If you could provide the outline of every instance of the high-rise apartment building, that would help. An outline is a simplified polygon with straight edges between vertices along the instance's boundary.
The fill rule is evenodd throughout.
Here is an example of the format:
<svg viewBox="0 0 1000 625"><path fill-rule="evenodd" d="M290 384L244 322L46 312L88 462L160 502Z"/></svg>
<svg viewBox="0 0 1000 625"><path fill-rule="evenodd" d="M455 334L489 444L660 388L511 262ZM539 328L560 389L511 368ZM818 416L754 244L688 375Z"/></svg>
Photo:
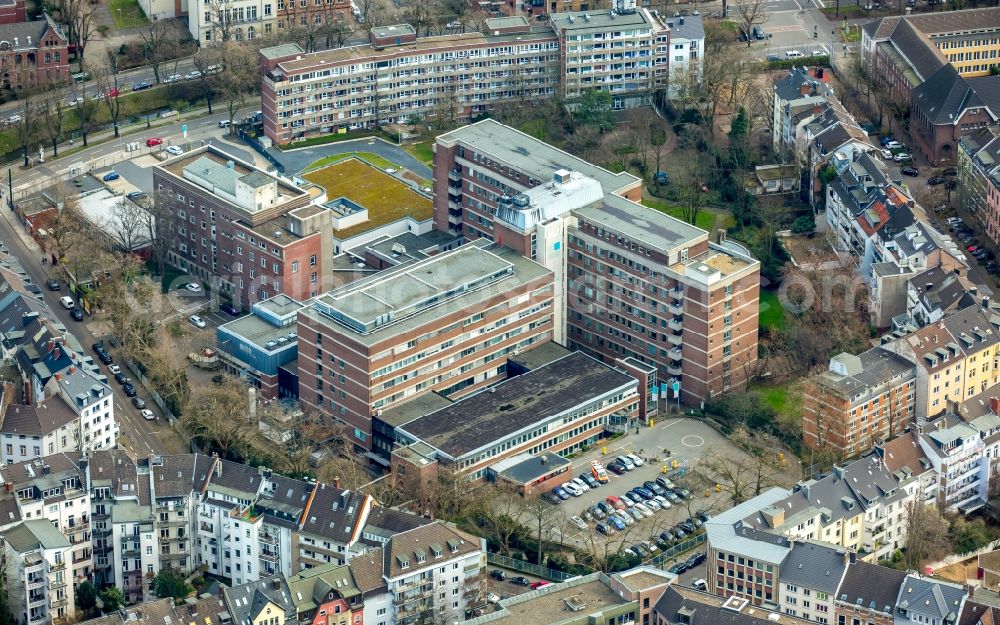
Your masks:
<svg viewBox="0 0 1000 625"><path fill-rule="evenodd" d="M556 288L555 340L592 353L612 365L623 357L656 366L659 379L680 392L680 400L694 405L743 381L756 360L759 265L740 245L710 242L707 232L636 203L641 195L641 180L627 173L613 174L493 120L487 120L438 136L435 152L435 223L469 242L484 239L507 246L553 271Z"/></svg>
<svg viewBox="0 0 1000 625"><path fill-rule="evenodd" d="M360 448L370 449L371 417L380 410L427 390L458 396L504 378L507 355L553 339L553 273L512 250L482 241L382 272L316 297L297 316L299 395L303 406L333 417L350 427L351 440Z"/></svg>
<svg viewBox="0 0 1000 625"><path fill-rule="evenodd" d="M261 50L263 126L266 136L276 143L286 143L310 135L370 127L377 124L407 123L413 116L459 124L487 112L504 102L527 102L559 96L571 102L596 89L609 91L615 110L650 104L652 93L693 70L699 73L704 47L704 32L699 15L662 20L644 9L620 8L603 11L559 12L541 23L521 16L488 19L484 31L419 38L411 25L403 24L373 28L368 44L307 54L297 44L285 44Z"/></svg>

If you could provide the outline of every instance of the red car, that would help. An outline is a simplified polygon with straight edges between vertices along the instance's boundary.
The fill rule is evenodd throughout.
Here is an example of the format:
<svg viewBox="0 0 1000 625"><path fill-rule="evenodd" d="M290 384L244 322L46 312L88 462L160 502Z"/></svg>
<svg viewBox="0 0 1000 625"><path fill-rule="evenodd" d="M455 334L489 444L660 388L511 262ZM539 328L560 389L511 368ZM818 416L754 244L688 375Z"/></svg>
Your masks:
<svg viewBox="0 0 1000 625"><path fill-rule="evenodd" d="M146 146L149 147L160 145L163 143L163 139L156 137L150 137L152 138L147 138L146 142Z"/></svg>
<svg viewBox="0 0 1000 625"><path fill-rule="evenodd" d="M970 252L975 252L978 248L978 247L974 245L971 245L967 247L967 251Z"/></svg>
<svg viewBox="0 0 1000 625"><path fill-rule="evenodd" d="M618 510L623 510L627 507L625 503L617 496L611 495L606 498L606 502L614 508Z"/></svg>
<svg viewBox="0 0 1000 625"><path fill-rule="evenodd" d="M108 97L118 97L119 93L118 89L114 88L110 88L106 93L105 96Z"/></svg>
<svg viewBox="0 0 1000 625"><path fill-rule="evenodd" d="M550 583L546 581L535 581L530 584L531 589L536 589L544 587L550 585Z"/></svg>

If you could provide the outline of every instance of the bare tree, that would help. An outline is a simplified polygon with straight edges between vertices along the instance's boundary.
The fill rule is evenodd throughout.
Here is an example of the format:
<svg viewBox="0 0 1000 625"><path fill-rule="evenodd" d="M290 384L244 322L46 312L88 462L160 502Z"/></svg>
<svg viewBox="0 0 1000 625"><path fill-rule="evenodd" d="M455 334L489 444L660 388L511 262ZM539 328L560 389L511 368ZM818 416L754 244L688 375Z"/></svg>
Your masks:
<svg viewBox="0 0 1000 625"><path fill-rule="evenodd" d="M760 494L767 488L779 485L781 475L786 467L779 453L781 446L779 441L771 435L756 431L750 432L741 427L734 432L732 439L741 449L743 453L734 453L730 446L712 448L702 457L694 472L703 480L718 485L721 491L729 495L734 505Z"/></svg>
<svg viewBox="0 0 1000 625"><path fill-rule="evenodd" d="M372 29L384 25L386 21L386 10L382 0L360 0L358 6L362 16L362 26L365 31L370 34Z"/></svg>
<svg viewBox="0 0 1000 625"><path fill-rule="evenodd" d="M216 44L224 44L234 39L238 26L238 20L233 14L236 8L227 0L209 0L205 5L205 13L208 18L212 42Z"/></svg>
<svg viewBox="0 0 1000 625"><path fill-rule="evenodd" d="M103 102L107 109L114 129L114 135L117 139L120 135L121 103L119 99L121 88L117 53L111 46L105 46L106 65L94 72L94 79L99 94L103 94Z"/></svg>
<svg viewBox="0 0 1000 625"><path fill-rule="evenodd" d="M228 115L230 133L232 130L236 112L246 104L251 96L259 93L259 67L256 55L250 53L246 47L236 42L229 42L221 46L223 71L216 74L216 78L220 95L224 98Z"/></svg>
<svg viewBox="0 0 1000 625"><path fill-rule="evenodd" d="M159 84L162 80L160 72L161 66L167 59L171 58L176 49L177 42L171 29L166 22L158 21L153 21L139 31L139 36L143 44L145 56L154 73L155 81Z"/></svg>
<svg viewBox="0 0 1000 625"><path fill-rule="evenodd" d="M111 239L116 247L124 254L132 253L144 243L151 241L150 232L150 215L143 207L126 198L121 198L113 205L103 225L104 231Z"/></svg>
<svg viewBox="0 0 1000 625"><path fill-rule="evenodd" d="M903 552L903 562L907 568L917 570L924 561L941 557L950 551L950 543L947 523L936 507L926 505L919 501L911 501L907 507L905 548Z"/></svg>
<svg viewBox="0 0 1000 625"><path fill-rule="evenodd" d="M88 146L88 137L98 122L98 114L100 106L100 100L87 93L84 83L74 83L70 89L76 103L75 108L79 122L79 130L81 134L84 146Z"/></svg>
<svg viewBox="0 0 1000 625"><path fill-rule="evenodd" d="M53 158L58 157L58 145L64 138L64 124L66 111L65 90L57 88L46 92L41 99L40 110L40 124L42 133L53 149Z"/></svg>
<svg viewBox="0 0 1000 625"><path fill-rule="evenodd" d="M489 487L481 515L481 519L485 530L490 533L500 548L502 554L509 557L512 553L511 544L513 538L523 526L520 519L523 503L522 496L510 484L501 482Z"/></svg>
<svg viewBox="0 0 1000 625"><path fill-rule="evenodd" d="M60 264L70 251L80 240L78 234L85 228L85 221L79 211L76 197L69 194L68 190L57 187L57 196L56 201L63 204L62 208L48 224L45 251L56 259L54 264Z"/></svg>
<svg viewBox="0 0 1000 625"><path fill-rule="evenodd" d="M766 10L765 0L736 0L735 5L736 19L737 27L746 35L747 41L747 48L749 48L753 39L753 30L755 26L759 26L766 22L768 17ZM723 16L727 15L728 7L728 0L723 0Z"/></svg>
<svg viewBox="0 0 1000 625"><path fill-rule="evenodd" d="M58 0L57 4L60 20L68 26L68 42L75 44L77 48L77 57L80 62L81 68L83 67L86 47L95 29L95 9L96 5L88 0Z"/></svg>
<svg viewBox="0 0 1000 625"><path fill-rule="evenodd" d="M197 387L191 395L183 412L183 421L186 428L196 439L217 450L222 457L229 457L241 449L249 435L258 429L257 421L249 418L249 397L246 385L240 380L227 378L220 384Z"/></svg>
<svg viewBox="0 0 1000 625"><path fill-rule="evenodd" d="M36 139L39 122L38 102L39 98L35 88L28 83L20 92L19 107L17 113L17 120L14 125L15 133L22 149L23 155L23 167L30 167L30 157L29 153Z"/></svg>

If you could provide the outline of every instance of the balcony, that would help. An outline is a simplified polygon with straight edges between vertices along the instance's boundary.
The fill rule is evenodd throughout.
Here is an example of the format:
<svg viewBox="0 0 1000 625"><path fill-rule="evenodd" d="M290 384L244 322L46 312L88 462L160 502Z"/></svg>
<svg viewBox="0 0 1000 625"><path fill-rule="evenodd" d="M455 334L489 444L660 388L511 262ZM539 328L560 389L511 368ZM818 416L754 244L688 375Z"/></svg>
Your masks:
<svg viewBox="0 0 1000 625"><path fill-rule="evenodd" d="M681 346L683 343L683 339L681 334L671 334L667 336L668 343L675 346Z"/></svg>
<svg viewBox="0 0 1000 625"><path fill-rule="evenodd" d="M263 562L277 563L278 557L276 553L262 551L259 553L259 557Z"/></svg>
<svg viewBox="0 0 1000 625"><path fill-rule="evenodd" d="M668 327L675 332L683 330L683 324L681 318L673 317L668 322Z"/></svg>
<svg viewBox="0 0 1000 625"><path fill-rule="evenodd" d="M682 351L679 347L675 347L668 351L668 357L675 361L680 362L682 358Z"/></svg>
<svg viewBox="0 0 1000 625"><path fill-rule="evenodd" d="M678 376L682 375L682 369L680 363L670 363L667 367L668 373L674 376Z"/></svg>
<svg viewBox="0 0 1000 625"><path fill-rule="evenodd" d="M45 582L45 578L41 577L33 578L30 577L27 579L26 586L28 590L44 586Z"/></svg>
<svg viewBox="0 0 1000 625"><path fill-rule="evenodd" d="M668 310L671 314L678 315L683 315L683 307L682 303L678 302L671 302L668 306Z"/></svg>
<svg viewBox="0 0 1000 625"><path fill-rule="evenodd" d="M49 570L52 571L57 571L65 569L66 565L65 561L62 562L54 563L50 565Z"/></svg>
<svg viewBox="0 0 1000 625"><path fill-rule="evenodd" d="M448 174L448 178L449 182L459 183L459 186L462 180L462 173L460 169L451 169Z"/></svg>
<svg viewBox="0 0 1000 625"><path fill-rule="evenodd" d="M68 599L65 597L57 599L51 602L51 608L56 608L61 607L67 605Z"/></svg>
<svg viewBox="0 0 1000 625"><path fill-rule="evenodd" d="M275 535L267 533L261 533L259 536L259 542L263 544L274 545L278 545L278 537Z"/></svg>
<svg viewBox="0 0 1000 625"><path fill-rule="evenodd" d="M66 533L72 534L82 532L90 529L90 524L88 521L78 522L78 521L67 526Z"/></svg>
<svg viewBox="0 0 1000 625"><path fill-rule="evenodd" d="M47 602L47 597L44 594L32 597L30 595L27 602L28 608L35 608L44 606Z"/></svg>

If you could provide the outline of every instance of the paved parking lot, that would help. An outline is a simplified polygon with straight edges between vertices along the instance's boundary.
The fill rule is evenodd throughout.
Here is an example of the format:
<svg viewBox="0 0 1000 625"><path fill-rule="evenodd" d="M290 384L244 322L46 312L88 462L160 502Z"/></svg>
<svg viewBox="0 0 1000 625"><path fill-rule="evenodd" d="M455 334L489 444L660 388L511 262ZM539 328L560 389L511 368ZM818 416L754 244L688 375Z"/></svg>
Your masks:
<svg viewBox="0 0 1000 625"><path fill-rule="evenodd" d="M631 452L649 460L643 466L619 476L609 472L610 482L563 502L556 508L561 518L559 526L552 531L552 539L565 541L579 547L611 552L643 540L647 540L683 521L694 511L705 510L713 514L729 507L729 498L709 488L707 497L704 484L695 484L696 480L685 478L675 481L691 489L691 499L636 522L625 530L610 537L605 537L594 530L594 522L588 523L588 530L582 530L568 521L569 517L582 515L584 510L611 495L620 495L648 480L654 480L672 467L674 462L692 472L702 456L709 448L720 446L732 447L728 440L711 427L696 419L684 418L667 418L650 428L645 427L624 437L607 443L604 449L597 448L573 460L575 476L589 470L591 460L600 459L607 464L618 455ZM733 447L733 453L741 453Z"/></svg>

